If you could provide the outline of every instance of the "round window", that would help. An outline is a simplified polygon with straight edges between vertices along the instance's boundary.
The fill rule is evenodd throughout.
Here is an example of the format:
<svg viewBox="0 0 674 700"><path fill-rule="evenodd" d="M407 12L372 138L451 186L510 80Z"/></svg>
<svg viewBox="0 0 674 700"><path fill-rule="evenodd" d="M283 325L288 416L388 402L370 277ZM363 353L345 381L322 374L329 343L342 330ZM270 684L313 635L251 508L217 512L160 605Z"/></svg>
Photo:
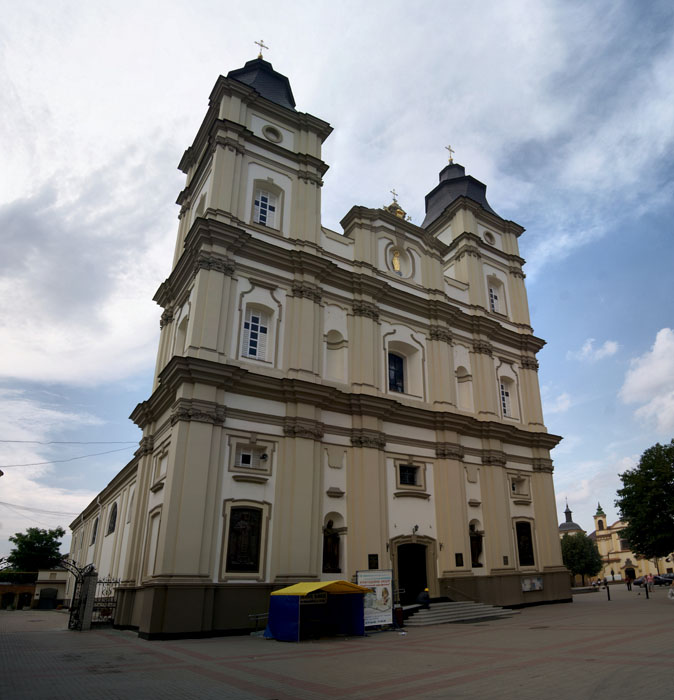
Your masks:
<svg viewBox="0 0 674 700"><path fill-rule="evenodd" d="M494 245L496 241L495 237L492 233L488 231L484 233L484 238L487 243L491 245Z"/></svg>
<svg viewBox="0 0 674 700"><path fill-rule="evenodd" d="M272 142L277 143L281 143L283 139L282 133L276 127L269 125L263 126L262 132L265 138Z"/></svg>

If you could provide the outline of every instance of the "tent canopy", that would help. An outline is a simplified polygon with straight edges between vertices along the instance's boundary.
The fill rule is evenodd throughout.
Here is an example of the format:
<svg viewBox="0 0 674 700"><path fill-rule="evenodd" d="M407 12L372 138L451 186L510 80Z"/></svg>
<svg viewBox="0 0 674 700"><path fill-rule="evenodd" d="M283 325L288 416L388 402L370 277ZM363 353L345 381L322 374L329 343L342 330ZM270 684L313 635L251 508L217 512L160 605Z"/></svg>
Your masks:
<svg viewBox="0 0 674 700"><path fill-rule="evenodd" d="M364 596L370 589L345 581L301 582L271 593L268 622L264 637L273 638L280 641L295 641L329 635L364 635Z"/></svg>
<svg viewBox="0 0 674 700"><path fill-rule="evenodd" d="M316 591L321 590L331 594L342 594L365 593L370 592L371 589L357 585L347 581L339 580L335 581L307 582L301 582L279 590L271 592L272 596L278 595L291 596L305 596Z"/></svg>

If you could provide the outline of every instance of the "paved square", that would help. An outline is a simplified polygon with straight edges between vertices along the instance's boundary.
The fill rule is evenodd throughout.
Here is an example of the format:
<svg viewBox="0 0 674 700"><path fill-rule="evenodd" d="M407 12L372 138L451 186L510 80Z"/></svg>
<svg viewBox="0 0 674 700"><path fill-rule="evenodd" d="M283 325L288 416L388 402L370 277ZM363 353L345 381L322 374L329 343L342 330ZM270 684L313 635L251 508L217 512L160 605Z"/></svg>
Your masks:
<svg viewBox="0 0 674 700"><path fill-rule="evenodd" d="M378 633L364 638L332 639L292 644L247 637L148 642L127 631L105 630L78 633L66 630L67 615L56 612L0 612L0 698L4 700L83 699L171 699L310 700L343 698L389 700L408 698L516 698L529 699L567 698L575 700L638 697L653 700L670 697L674 691L674 601L668 600L666 589L656 589L648 601L645 594L613 586L609 603L605 591L575 596L574 603L527 608L513 618L472 624L456 624Z"/></svg>

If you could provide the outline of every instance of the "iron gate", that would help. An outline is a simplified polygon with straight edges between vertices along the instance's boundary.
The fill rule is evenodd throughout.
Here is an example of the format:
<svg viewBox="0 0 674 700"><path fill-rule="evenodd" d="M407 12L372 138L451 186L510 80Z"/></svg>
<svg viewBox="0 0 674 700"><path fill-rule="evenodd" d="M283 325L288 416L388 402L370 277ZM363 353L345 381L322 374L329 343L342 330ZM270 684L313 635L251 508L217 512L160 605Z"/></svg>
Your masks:
<svg viewBox="0 0 674 700"><path fill-rule="evenodd" d="M117 601L116 598L116 591L121 580L108 577L104 578L98 580L96 586L91 624L98 626L113 625Z"/></svg>

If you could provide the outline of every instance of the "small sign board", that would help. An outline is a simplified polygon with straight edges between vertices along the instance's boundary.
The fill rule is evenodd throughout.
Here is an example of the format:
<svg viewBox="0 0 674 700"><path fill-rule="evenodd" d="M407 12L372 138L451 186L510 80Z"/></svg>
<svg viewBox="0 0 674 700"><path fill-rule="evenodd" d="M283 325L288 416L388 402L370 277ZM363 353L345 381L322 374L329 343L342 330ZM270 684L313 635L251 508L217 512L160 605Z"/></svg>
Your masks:
<svg viewBox="0 0 674 700"><path fill-rule="evenodd" d="M526 577L521 579L521 588L522 592L527 592L538 591L543 590L543 576L535 576L533 577Z"/></svg>
<svg viewBox="0 0 674 700"><path fill-rule="evenodd" d="M392 624L393 602L393 573L391 569L365 570L357 571L357 584L374 590L369 593L365 594L364 605L364 626L368 627Z"/></svg>

